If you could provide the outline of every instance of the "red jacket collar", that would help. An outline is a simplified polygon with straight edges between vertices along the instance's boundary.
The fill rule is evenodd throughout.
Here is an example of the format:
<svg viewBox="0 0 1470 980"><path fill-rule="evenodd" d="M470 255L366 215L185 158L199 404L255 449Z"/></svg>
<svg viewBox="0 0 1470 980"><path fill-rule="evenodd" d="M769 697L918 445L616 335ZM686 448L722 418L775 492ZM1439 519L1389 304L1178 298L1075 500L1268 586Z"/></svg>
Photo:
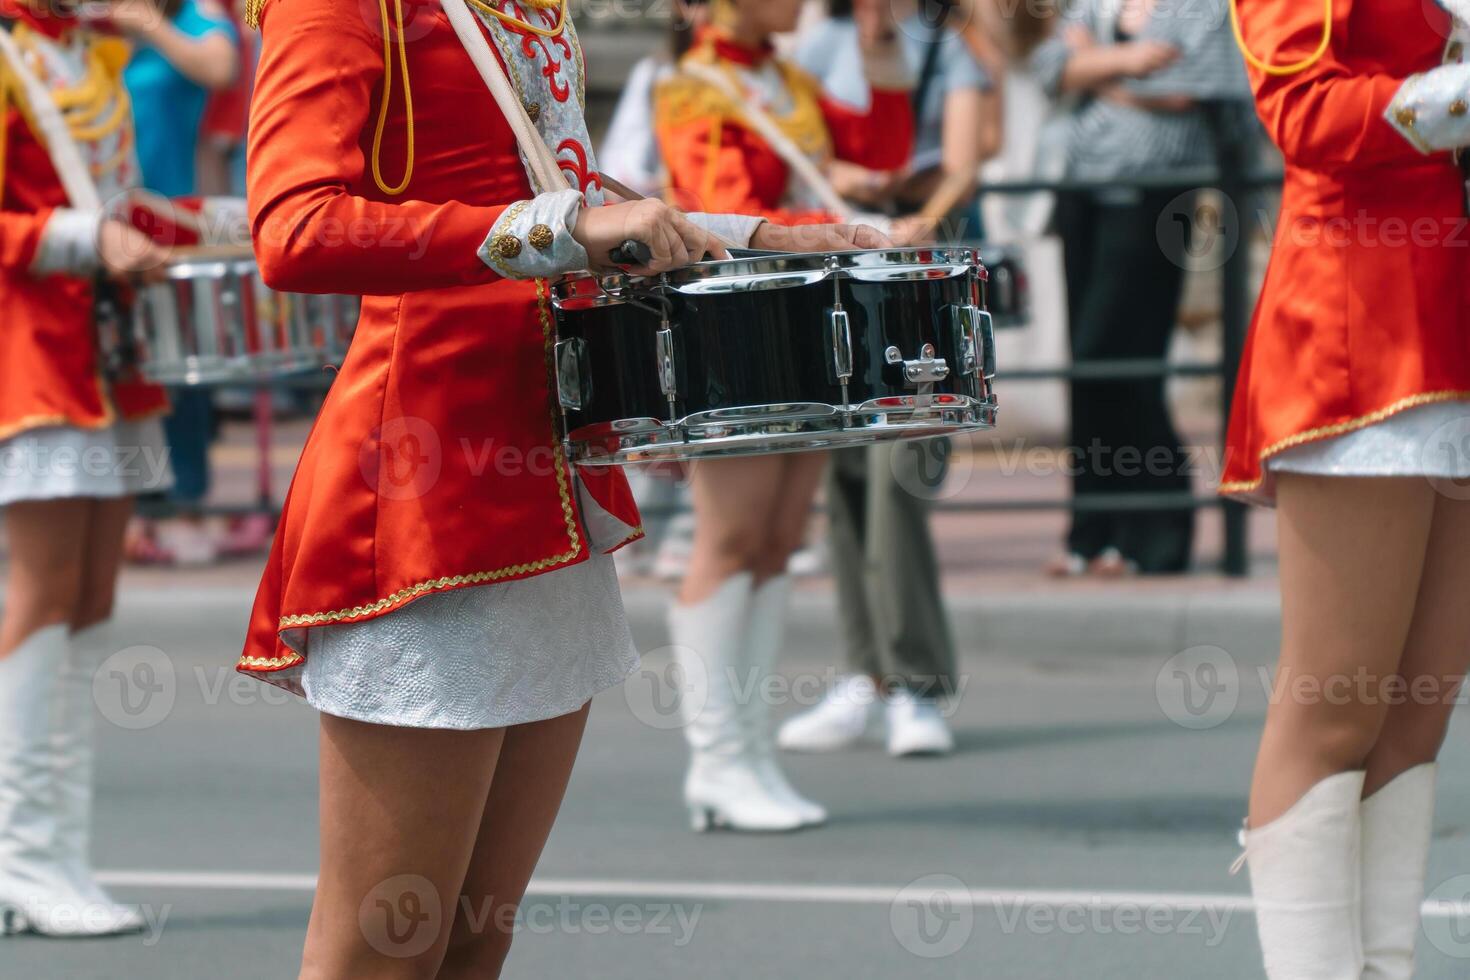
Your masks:
<svg viewBox="0 0 1470 980"><path fill-rule="evenodd" d="M709 46L720 59L744 66L757 66L772 57L776 50L769 42L755 47L734 39L717 27L704 28L700 36L700 43Z"/></svg>
<svg viewBox="0 0 1470 980"><path fill-rule="evenodd" d="M71 15L44 11L33 8L23 0L0 0L0 17L9 18L24 23L37 32L52 38L59 38L78 24L76 18Z"/></svg>

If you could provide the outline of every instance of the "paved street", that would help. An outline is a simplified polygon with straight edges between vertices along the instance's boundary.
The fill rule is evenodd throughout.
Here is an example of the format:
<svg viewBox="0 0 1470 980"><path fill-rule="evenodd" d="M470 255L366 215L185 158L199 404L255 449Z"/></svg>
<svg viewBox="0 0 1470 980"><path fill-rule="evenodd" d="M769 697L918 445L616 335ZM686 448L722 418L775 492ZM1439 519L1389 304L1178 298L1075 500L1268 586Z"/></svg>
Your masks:
<svg viewBox="0 0 1470 980"><path fill-rule="evenodd" d="M794 781L833 810L831 826L790 836L698 836L688 831L677 794L683 749L643 676L601 697L566 806L544 860L507 977L895 978L1239 978L1259 976L1245 880L1228 876L1264 695L1257 668L1268 662L1272 622L1269 590L1258 586L1227 599L1183 581L1156 597L1152 627L1135 591L1101 596L1060 589L1051 605L1019 595L1015 602L1038 626L1033 643L1005 617L1006 595L955 596L965 635L965 694L954 718L962 750L943 761L891 761L878 749L789 761ZM30 980L290 980L301 944L315 867L314 720L309 710L230 672L250 592L242 586L132 588L123 608L129 650L96 689L104 720L98 859L120 896L144 905L158 927L146 936L87 942L0 940L0 977ZM1462 719L1448 756L1430 877L1442 896L1463 900L1470 866L1470 761ZM796 711L826 679L835 648L825 593L805 593L780 712ZM1424 978L1464 977L1470 970L1466 923L1438 910L1421 941ZM663 667L657 593L640 587L629 599L652 677ZM1068 639L1068 612L1098 626L1096 645ZM1002 647L981 634L994 621Z"/></svg>

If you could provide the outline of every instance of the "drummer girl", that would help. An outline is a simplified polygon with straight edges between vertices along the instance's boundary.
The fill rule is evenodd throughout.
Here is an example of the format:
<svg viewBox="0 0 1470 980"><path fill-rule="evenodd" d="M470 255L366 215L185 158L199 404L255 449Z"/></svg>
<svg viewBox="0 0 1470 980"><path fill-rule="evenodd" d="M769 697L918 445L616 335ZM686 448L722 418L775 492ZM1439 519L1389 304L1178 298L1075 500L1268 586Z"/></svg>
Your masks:
<svg viewBox="0 0 1470 980"><path fill-rule="evenodd" d="M111 630L115 580L134 494L164 487L169 478L160 422L166 403L160 389L105 375L95 343L94 308L102 291L163 258L152 242L121 221L104 217L102 205L138 181L130 108L120 77L129 53L124 41L96 35L52 3L42 9L0 0L0 265L0 506L4 511L10 562L0 634L0 932L27 930L54 935L103 934L136 930L144 924L135 911L116 905L96 883L89 866L92 778L92 676L100 658L120 647Z"/></svg>
<svg viewBox="0 0 1470 980"><path fill-rule="evenodd" d="M873 94L866 111L853 110L823 96L818 82L774 54L772 36L795 29L801 0L715 0L712 22L680 62L680 73L662 82L655 93L657 130L674 195L708 210L764 215L791 224L834 220L825 195L799 176L838 158L876 170L896 170L907 164L913 143L912 80L892 24L883 24L876 0L859 4L865 71ZM692 470L696 531L690 569L669 618L674 647L709 686L705 711L686 719L685 734L692 753L684 792L696 829L715 824L739 830L788 830L825 821L824 809L796 793L774 760L768 708L758 696L781 648L790 586L785 566L802 539L826 457L809 454L700 462Z"/></svg>
<svg viewBox="0 0 1470 980"><path fill-rule="evenodd" d="M249 205L261 274L275 289L363 295L362 314L353 343L302 456L256 602L240 670L303 695L320 712L321 874L308 931L302 977L496 977L509 947L517 907L561 803L594 693L621 682L637 664L609 552L640 536L638 515L619 472L583 478L569 467L559 441L551 377L552 317L547 279L570 270L607 267L611 250L631 238L651 247L651 272L726 253L706 229L761 247L790 250L790 231L755 219L689 218L656 201L604 206L582 109L583 61L565 1L444 0L437 6L382 0L373 19L354 0L268 0L257 11L263 44L249 133ZM528 161L553 155L571 186L556 189L546 166L534 190L511 123L485 86L487 78L512 85ZM858 238L854 228L814 235L814 248L832 248Z"/></svg>
<svg viewBox="0 0 1470 980"><path fill-rule="evenodd" d="M1470 255L1464 247L1465 187L1450 150L1470 146L1470 65L1461 64L1467 34L1440 10L1388 0L1337 0L1327 26L1315 7L1286 0L1241 0L1240 20L1259 113L1282 150L1287 169L1276 242L1240 371L1222 491L1278 508L1283 637L1276 684L1258 754L1244 839L1267 974L1274 980L1320 977L1411 978L1433 823L1435 764L1470 656L1470 505L1464 483L1470 468Z"/></svg>

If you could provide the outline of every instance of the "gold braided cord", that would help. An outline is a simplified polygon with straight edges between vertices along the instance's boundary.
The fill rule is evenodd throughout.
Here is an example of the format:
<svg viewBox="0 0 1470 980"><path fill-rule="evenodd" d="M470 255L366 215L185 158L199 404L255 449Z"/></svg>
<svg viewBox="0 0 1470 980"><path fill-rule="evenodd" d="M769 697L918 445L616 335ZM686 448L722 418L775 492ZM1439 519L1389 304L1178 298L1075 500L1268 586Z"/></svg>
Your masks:
<svg viewBox="0 0 1470 980"><path fill-rule="evenodd" d="M77 114L66 114L66 118L74 138L81 142L93 142L117 132L131 116L131 104L126 92L120 88L112 102L112 113L101 122L90 125L86 125L106 107L106 103L99 103Z"/></svg>
<svg viewBox="0 0 1470 980"><path fill-rule="evenodd" d="M1298 62L1286 65L1277 65L1266 62L1250 51L1241 26L1237 0L1229 0L1230 21L1235 40L1245 60L1254 67L1268 75L1280 77L1297 74L1310 68L1325 56L1331 44L1333 13L1333 0L1325 0L1325 9L1321 37L1314 52Z"/></svg>
<svg viewBox="0 0 1470 980"><path fill-rule="evenodd" d="M110 159L90 167L94 176L101 177L123 165L131 153L130 143L124 131L132 119L131 102L122 80L122 70L127 61L128 47L115 39L98 39L86 53L87 65L85 77L75 85L57 88L51 92L52 101L59 108L71 134L78 143L93 144L119 133L119 147ZM39 61L34 33L22 23L13 28L12 36L19 47ZM29 107L24 101L22 92L7 81L7 104L12 98L29 121Z"/></svg>
<svg viewBox="0 0 1470 980"><path fill-rule="evenodd" d="M559 11L555 25L550 28L541 27L506 13L492 6L484 0L466 0L471 6L517 30L523 31L549 38L559 36L567 22L568 10L568 0L525 0L524 5L535 9Z"/></svg>
<svg viewBox="0 0 1470 980"><path fill-rule="evenodd" d="M406 122L406 157L402 179L397 185L389 186L383 178L381 168L381 145L386 125L392 91L393 65L391 55L387 0L378 0L383 41L384 84L373 140L371 166L374 181L383 193L390 196L400 195L407 189L413 175L415 148L414 113L404 34L402 0L394 0L394 19L397 32L399 64L403 79Z"/></svg>

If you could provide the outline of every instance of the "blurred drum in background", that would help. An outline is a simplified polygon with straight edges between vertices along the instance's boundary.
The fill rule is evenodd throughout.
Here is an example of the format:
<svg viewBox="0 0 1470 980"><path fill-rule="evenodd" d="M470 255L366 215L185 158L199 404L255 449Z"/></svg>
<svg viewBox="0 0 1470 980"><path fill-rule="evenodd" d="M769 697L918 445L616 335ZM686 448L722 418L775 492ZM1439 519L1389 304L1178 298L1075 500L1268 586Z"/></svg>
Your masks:
<svg viewBox="0 0 1470 980"><path fill-rule="evenodd" d="M111 346L120 367L131 364L148 380L169 385L211 385L257 381L313 370L338 360L344 354L357 318L355 297L277 293L262 284L254 256L248 250L204 247L178 250L164 271L164 280L138 289L124 335Z"/></svg>
<svg viewBox="0 0 1470 980"><path fill-rule="evenodd" d="M258 382L318 369L343 359L356 324L360 301L357 297L279 293L263 285L250 245L243 198L166 199L140 192L129 200L131 222L172 251L160 280L138 288L124 310L98 319L105 364L114 376L134 371L147 380L168 385L201 386Z"/></svg>
<svg viewBox="0 0 1470 980"><path fill-rule="evenodd" d="M1031 292L1022 250L1013 246L998 246L985 243L975 246L983 266L988 273L985 289L986 307L997 329L1023 327L1029 323L1031 315Z"/></svg>
<svg viewBox="0 0 1470 980"><path fill-rule="evenodd" d="M960 248L755 256L700 264L650 280L619 276L569 278L556 286L558 391L571 460L586 465L807 451L890 439L925 438L994 427L996 414L993 326L986 304L987 272L974 250Z"/></svg>

